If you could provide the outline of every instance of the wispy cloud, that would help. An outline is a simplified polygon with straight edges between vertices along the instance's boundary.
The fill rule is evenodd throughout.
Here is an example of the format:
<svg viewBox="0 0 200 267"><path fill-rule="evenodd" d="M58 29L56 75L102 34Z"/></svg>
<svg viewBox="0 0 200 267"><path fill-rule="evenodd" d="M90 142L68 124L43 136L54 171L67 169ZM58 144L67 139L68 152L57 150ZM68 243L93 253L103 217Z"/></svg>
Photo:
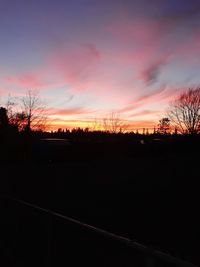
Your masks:
<svg viewBox="0 0 200 267"><path fill-rule="evenodd" d="M143 71L142 70L141 77L143 81L144 81L146 85L151 85L157 82L158 80L159 75L162 68L166 63L166 60L162 59L161 60L157 60L157 61L151 64Z"/></svg>
<svg viewBox="0 0 200 267"><path fill-rule="evenodd" d="M135 118L133 117L148 116L161 114L161 111L159 110L143 110L136 112L129 115L129 117Z"/></svg>
<svg viewBox="0 0 200 267"><path fill-rule="evenodd" d="M94 112L94 111L80 107L78 107L76 108L61 109L53 108L49 108L47 111L48 115L65 116L71 115L75 115L86 114Z"/></svg>
<svg viewBox="0 0 200 267"><path fill-rule="evenodd" d="M147 94L145 94L129 102L129 104L125 107L121 109L120 108L120 112L127 112L132 111L144 106L149 103L153 103L164 97L164 93L166 92L166 86L164 86L160 88L159 89L154 91Z"/></svg>
<svg viewBox="0 0 200 267"><path fill-rule="evenodd" d="M50 60L50 64L60 77L62 79L68 84L69 84L74 88L78 90L82 90L87 89L87 85L90 79L89 79L92 74L94 69L99 61L101 56L99 52L94 44L85 44L83 45L76 46L56 51L55 51Z"/></svg>
<svg viewBox="0 0 200 267"><path fill-rule="evenodd" d="M28 73L17 76L9 76L5 78L5 80L8 84L15 85L25 88L37 88L42 86L43 84L41 80L39 78L37 74L31 73Z"/></svg>

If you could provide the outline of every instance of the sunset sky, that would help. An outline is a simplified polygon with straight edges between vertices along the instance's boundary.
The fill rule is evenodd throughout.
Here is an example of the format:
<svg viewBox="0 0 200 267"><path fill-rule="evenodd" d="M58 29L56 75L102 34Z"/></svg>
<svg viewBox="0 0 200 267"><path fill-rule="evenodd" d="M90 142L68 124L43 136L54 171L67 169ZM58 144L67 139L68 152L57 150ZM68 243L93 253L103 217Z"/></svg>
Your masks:
<svg viewBox="0 0 200 267"><path fill-rule="evenodd" d="M29 89L37 89L46 103L49 118L52 122L52 129L60 127L88 127L92 121L108 116L109 112L116 112L131 124L132 128L145 127L153 127L165 113L168 103L182 90L188 86L200 84L200 0L74 0L0 0L0 106L5 101L8 95L20 97Z"/></svg>

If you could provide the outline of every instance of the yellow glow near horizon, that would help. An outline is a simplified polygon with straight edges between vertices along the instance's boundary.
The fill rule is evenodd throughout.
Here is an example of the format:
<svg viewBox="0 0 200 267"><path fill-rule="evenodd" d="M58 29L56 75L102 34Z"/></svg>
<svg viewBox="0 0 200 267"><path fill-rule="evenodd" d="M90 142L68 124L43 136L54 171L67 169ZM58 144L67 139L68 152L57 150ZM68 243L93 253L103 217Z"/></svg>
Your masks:
<svg viewBox="0 0 200 267"><path fill-rule="evenodd" d="M97 122L72 120L68 121L60 121L62 120L50 122L47 125L46 131L52 132L50 131L56 131L59 129L67 130L65 129L71 130L74 128L83 128L81 129L89 128L90 131L100 130L101 131L105 130L105 129L101 124ZM148 121L144 122L140 121L142 122L131 122L126 126L125 127L125 132L133 131L135 132L138 130L139 133L143 133L143 131L147 132L147 128L149 133L152 133L157 125L155 122Z"/></svg>

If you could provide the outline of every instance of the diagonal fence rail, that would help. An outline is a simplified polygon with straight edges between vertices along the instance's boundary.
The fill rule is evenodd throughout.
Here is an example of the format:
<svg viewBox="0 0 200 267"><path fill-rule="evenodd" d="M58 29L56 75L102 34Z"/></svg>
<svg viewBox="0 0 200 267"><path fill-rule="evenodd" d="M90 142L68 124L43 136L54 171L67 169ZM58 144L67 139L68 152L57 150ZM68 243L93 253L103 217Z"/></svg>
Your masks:
<svg viewBox="0 0 200 267"><path fill-rule="evenodd" d="M106 240L111 240L119 244L123 245L131 250L135 251L142 254L144 259L144 263L140 266L150 267L161 266L161 265L157 263L158 261L163 263L162 266L189 267L198 267L193 264L156 249L153 249L138 242L137 241L102 229L85 223L73 218L64 215L48 209L46 209L28 202L6 195L0 195L0 198L36 211L36 212L41 213L48 216L48 241L47 262L47 266L52 266L51 261L52 243L53 241L52 236L53 230L55 226L53 222L52 218L57 218L61 220L65 223L69 223L83 230L87 230L87 232L94 233L104 238L106 243Z"/></svg>

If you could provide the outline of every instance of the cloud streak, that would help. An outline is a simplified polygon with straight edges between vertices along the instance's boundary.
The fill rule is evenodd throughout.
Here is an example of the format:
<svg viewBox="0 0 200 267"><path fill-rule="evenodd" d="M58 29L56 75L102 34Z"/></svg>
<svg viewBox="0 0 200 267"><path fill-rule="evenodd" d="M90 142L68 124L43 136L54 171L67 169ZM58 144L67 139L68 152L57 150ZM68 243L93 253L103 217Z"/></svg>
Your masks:
<svg viewBox="0 0 200 267"><path fill-rule="evenodd" d="M134 100L130 101L128 105L120 110L120 112L129 112L135 110L144 106L150 103L153 103L158 101L164 98L165 98L165 94L167 89L166 88L165 86L164 86L159 89L153 92L151 92L147 94L141 96Z"/></svg>
<svg viewBox="0 0 200 267"><path fill-rule="evenodd" d="M65 109L51 108L47 110L48 115L64 116L68 116L70 115L74 116L82 114L86 114L94 112L94 111L87 109L81 108L83 107L79 107L77 108L69 108Z"/></svg>
<svg viewBox="0 0 200 267"><path fill-rule="evenodd" d="M136 117L145 116L157 115L161 114L161 111L155 110L144 110L140 111L130 114L129 117L134 117L132 118Z"/></svg>
<svg viewBox="0 0 200 267"><path fill-rule="evenodd" d="M99 52L94 44L86 44L78 46L76 44L75 47L70 47L57 51L51 56L50 63L51 67L55 70L60 77L62 79L68 84L70 84L74 88L78 90L83 90L87 89L87 85L89 84L89 76L93 74L93 70L99 62L101 56Z"/></svg>
<svg viewBox="0 0 200 267"><path fill-rule="evenodd" d="M37 74L26 73L28 74L24 74L17 76L9 76L5 78L5 80L8 84L15 85L25 88L36 88L40 87L44 85L40 79Z"/></svg>
<svg viewBox="0 0 200 267"><path fill-rule="evenodd" d="M162 59L163 60L159 60L150 65L142 72L141 77L143 81L144 81L147 86L150 85L151 85L157 82L159 77L159 75L161 71L163 66L166 65L166 60Z"/></svg>

